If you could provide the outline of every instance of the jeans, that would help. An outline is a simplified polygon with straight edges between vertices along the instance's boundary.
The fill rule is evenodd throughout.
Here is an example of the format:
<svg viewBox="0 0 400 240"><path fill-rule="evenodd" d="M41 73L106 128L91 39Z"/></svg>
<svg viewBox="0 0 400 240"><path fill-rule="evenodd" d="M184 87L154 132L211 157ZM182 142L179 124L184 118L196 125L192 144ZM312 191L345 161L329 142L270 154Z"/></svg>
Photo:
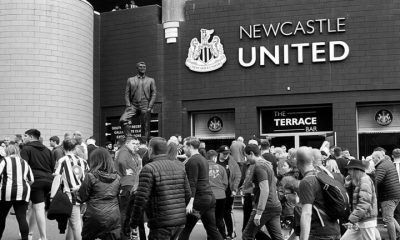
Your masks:
<svg viewBox="0 0 400 240"><path fill-rule="evenodd" d="M354 230L352 229L348 229L340 239L343 240L376 240L376 228L374 227L370 227L372 228L360 228L359 231Z"/></svg>
<svg viewBox="0 0 400 240"><path fill-rule="evenodd" d="M148 103L146 102L142 102L144 103L137 104L133 104L129 107L126 107L126 108L120 119L121 126L126 124L130 121L132 117L137 116L141 117L140 118L141 128L141 134L143 137L143 132L146 137L148 141L149 140L150 134L150 113L151 112L147 111L148 107Z"/></svg>
<svg viewBox="0 0 400 240"><path fill-rule="evenodd" d="M256 214L256 210L254 210L251 214L250 218L245 229L243 233L242 239L245 240L250 240L255 239L256 234L258 233L261 228L265 225L272 239L277 240L283 240L280 221L280 212L278 211L274 211L276 212L266 210L262 215L260 221L260 225L258 226L257 227L254 223L254 218Z"/></svg>
<svg viewBox="0 0 400 240"><path fill-rule="evenodd" d="M129 226L134 205L135 196L134 194L130 192L132 188L132 186L128 185L130 186L126 186L122 187L122 191L120 195L120 206L121 220L122 232L126 224ZM141 240L146 240L146 236L144 224L144 215L142 215L138 222L139 224L138 223L139 236ZM129 238L122 233L121 234L121 239L127 239Z"/></svg>
<svg viewBox="0 0 400 240"><path fill-rule="evenodd" d="M29 227L26 218L26 212L28 207L28 203L24 201L0 201L0 239L2 239L2 236L5 228L6 220L8 214L11 207L13 207L15 212L16 217L18 222L19 228L21 234L21 238L22 240L26 240L28 239L29 231Z"/></svg>
<svg viewBox="0 0 400 240"><path fill-rule="evenodd" d="M253 197L251 194L247 194L244 196L243 211L243 223L242 232L243 232L250 218L251 214L253 210ZM260 240L268 240L272 239L262 231L258 231L255 237L255 239Z"/></svg>
<svg viewBox="0 0 400 240"><path fill-rule="evenodd" d="M382 214L383 221L387 224L387 228L389 237L389 240L395 240L396 238L396 230L400 232L400 228L399 224L394 217L394 213L397 206L398 206L400 199L395 199L397 200L390 200L381 202Z"/></svg>
<svg viewBox="0 0 400 240"><path fill-rule="evenodd" d="M66 236L66 240L79 240L81 239L82 227L81 213L81 209L80 205L73 205L71 216L68 221L68 228Z"/></svg>
<svg viewBox="0 0 400 240"><path fill-rule="evenodd" d="M133 186L127 185L129 186L122 186L121 188L121 192L119 196L119 204L121 219L121 227L122 225L121 232L121 240L126 240L130 239L124 234L123 229L124 224L127 217L127 214L126 214L130 199L130 192Z"/></svg>
<svg viewBox="0 0 400 240"><path fill-rule="evenodd" d="M216 226L215 213L215 199L212 195L211 201L207 201L209 202L208 207L203 209L199 211L200 218L207 233L207 237L208 239L217 240L223 240L223 239ZM192 231L199 219L198 217L192 214L188 214L187 217L187 221L185 227L180 235L179 240L188 240Z"/></svg>
<svg viewBox="0 0 400 240"><path fill-rule="evenodd" d="M232 211L234 199L231 195L233 193L229 190L227 191L226 192L226 198L224 212L224 219L228 235L228 236L232 236L234 230L233 227L233 219Z"/></svg>
<svg viewBox="0 0 400 240"><path fill-rule="evenodd" d="M150 229L150 231L148 239L151 240L175 240L178 238L184 227L183 224L182 226L170 227L164 228L160 228Z"/></svg>
<svg viewBox="0 0 400 240"><path fill-rule="evenodd" d="M216 221L216 225L220 233L224 239L226 238L225 225L224 221L225 203L226 199L225 198L223 199L217 199L216 202L215 215Z"/></svg>

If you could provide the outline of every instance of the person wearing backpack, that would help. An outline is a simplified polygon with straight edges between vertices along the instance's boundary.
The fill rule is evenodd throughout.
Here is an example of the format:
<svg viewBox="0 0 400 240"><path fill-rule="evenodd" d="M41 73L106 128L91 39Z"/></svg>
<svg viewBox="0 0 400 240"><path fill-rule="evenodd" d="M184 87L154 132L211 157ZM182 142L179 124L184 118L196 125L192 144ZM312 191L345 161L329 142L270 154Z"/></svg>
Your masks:
<svg viewBox="0 0 400 240"><path fill-rule="evenodd" d="M349 164L346 167L348 171L351 181L346 181L346 187L351 186L354 188L353 195L353 210L348 220L349 222L345 224L347 230L341 239L342 240L376 240L376 235L377 217L378 213L376 192L373 180L364 172L367 168L366 164L359 160L350 160Z"/></svg>
<svg viewBox="0 0 400 240"><path fill-rule="evenodd" d="M296 156L298 168L303 177L300 183L299 190L299 196L302 206L302 210L300 224L300 240L340 240L340 228L337 219L333 219L326 213L327 209L333 207L327 203L319 178L317 178L317 173L313 165L313 153L311 148L307 147L300 147L297 152ZM322 174L328 179L335 181L324 173L318 173L319 175Z"/></svg>

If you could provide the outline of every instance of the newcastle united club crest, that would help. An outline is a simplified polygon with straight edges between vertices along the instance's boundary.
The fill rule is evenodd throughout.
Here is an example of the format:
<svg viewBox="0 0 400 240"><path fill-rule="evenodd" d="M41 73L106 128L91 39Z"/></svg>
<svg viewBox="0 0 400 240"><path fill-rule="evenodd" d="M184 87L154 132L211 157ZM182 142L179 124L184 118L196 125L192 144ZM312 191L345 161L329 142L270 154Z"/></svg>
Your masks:
<svg viewBox="0 0 400 240"><path fill-rule="evenodd" d="M209 30L205 29L201 29L201 39L200 44L197 38L193 38L190 44L190 47L188 51L188 56L186 60L185 65L191 70L197 72L209 72L221 68L226 61L226 55L225 57L223 46L219 37L214 35L210 42L211 35L214 31L213 29Z"/></svg>
<svg viewBox="0 0 400 240"><path fill-rule="evenodd" d="M393 118L393 116L391 112L383 109L383 110L378 111L375 116L375 119L378 124L382 126L386 126L390 124L392 122Z"/></svg>
<svg viewBox="0 0 400 240"><path fill-rule="evenodd" d="M212 132L218 132L223 129L223 124L222 119L217 116L214 116L210 118L207 124L208 124L208 129Z"/></svg>

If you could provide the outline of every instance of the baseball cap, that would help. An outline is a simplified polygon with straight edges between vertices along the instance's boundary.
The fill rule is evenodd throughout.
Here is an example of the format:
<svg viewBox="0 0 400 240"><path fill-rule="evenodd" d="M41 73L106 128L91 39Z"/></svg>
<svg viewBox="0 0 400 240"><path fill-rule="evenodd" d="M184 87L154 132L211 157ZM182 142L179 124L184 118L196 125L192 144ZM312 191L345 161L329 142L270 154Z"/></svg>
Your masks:
<svg viewBox="0 0 400 240"><path fill-rule="evenodd" d="M222 145L218 150L219 153L230 153L230 148L226 145Z"/></svg>

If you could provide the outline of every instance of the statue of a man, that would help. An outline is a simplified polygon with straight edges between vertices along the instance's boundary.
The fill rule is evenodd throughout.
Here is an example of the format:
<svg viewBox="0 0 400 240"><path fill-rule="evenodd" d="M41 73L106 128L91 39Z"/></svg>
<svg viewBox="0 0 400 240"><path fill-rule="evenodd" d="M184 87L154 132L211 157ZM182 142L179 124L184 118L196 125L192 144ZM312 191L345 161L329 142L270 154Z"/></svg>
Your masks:
<svg viewBox="0 0 400 240"><path fill-rule="evenodd" d="M136 64L138 72L136 76L128 78L125 91L125 98L126 108L120 119L120 123L122 127L124 133L127 138L132 137L129 122L133 116L140 116L140 122L142 126L142 133L144 128L146 138L149 140L150 134L150 114L156 99L156 89L155 80L145 75L146 69L146 65L143 61Z"/></svg>

